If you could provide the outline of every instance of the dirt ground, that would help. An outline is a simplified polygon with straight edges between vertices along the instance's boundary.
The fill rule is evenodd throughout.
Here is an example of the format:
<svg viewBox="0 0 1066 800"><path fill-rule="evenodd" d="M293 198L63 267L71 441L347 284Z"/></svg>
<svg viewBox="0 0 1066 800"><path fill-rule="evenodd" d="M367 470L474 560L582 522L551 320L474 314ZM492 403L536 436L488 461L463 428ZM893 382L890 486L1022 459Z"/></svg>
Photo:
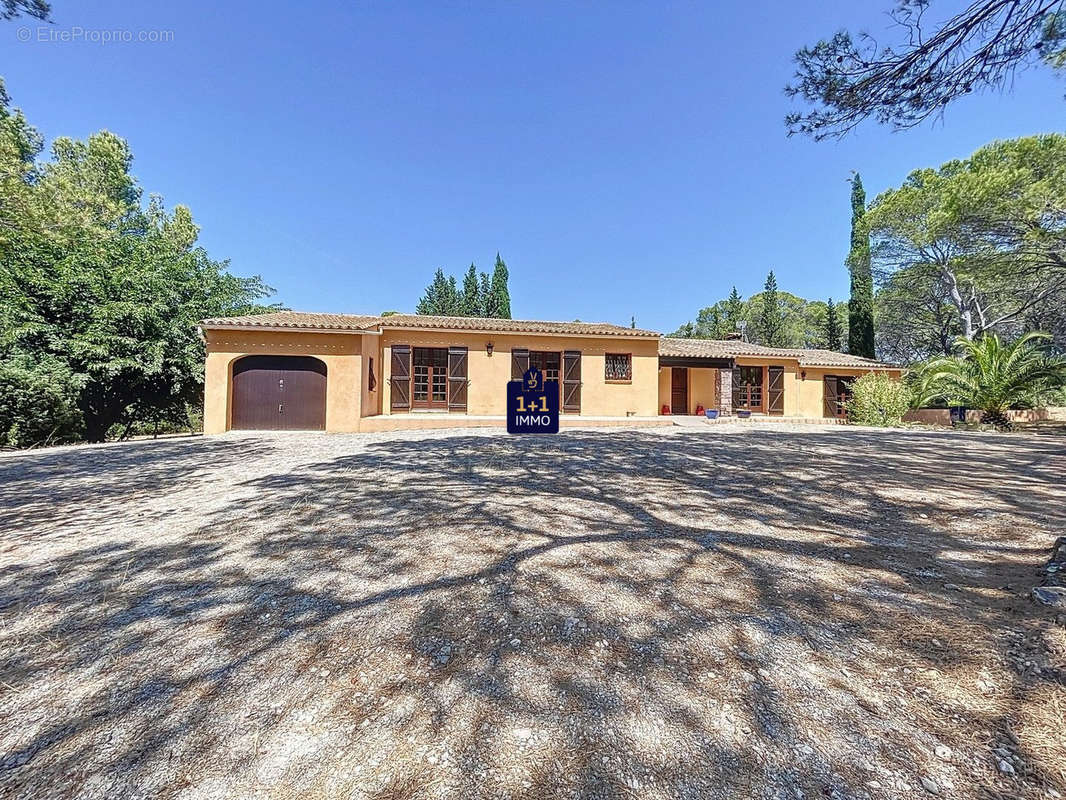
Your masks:
<svg viewBox="0 0 1066 800"><path fill-rule="evenodd" d="M6 798L749 798L1059 798L1066 794L1066 631L1063 618L1027 597L1056 537L1066 533L1066 441L1048 436L805 427L706 426L700 429L566 431L555 437L513 437L486 431L360 435L235 435L60 449L0 456L0 797Z"/></svg>

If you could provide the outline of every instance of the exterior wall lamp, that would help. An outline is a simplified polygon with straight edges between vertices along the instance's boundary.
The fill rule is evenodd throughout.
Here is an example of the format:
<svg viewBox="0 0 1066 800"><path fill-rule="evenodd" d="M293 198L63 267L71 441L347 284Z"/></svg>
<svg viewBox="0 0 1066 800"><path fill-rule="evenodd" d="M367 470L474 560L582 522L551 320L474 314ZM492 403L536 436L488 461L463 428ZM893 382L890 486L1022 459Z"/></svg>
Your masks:
<svg viewBox="0 0 1066 800"><path fill-rule="evenodd" d="M485 346L486 352L489 357L491 357L493 353L494 346L494 342L487 342Z"/></svg>
<svg viewBox="0 0 1066 800"><path fill-rule="evenodd" d="M806 380L806 370L802 370L801 373L801 380Z"/></svg>

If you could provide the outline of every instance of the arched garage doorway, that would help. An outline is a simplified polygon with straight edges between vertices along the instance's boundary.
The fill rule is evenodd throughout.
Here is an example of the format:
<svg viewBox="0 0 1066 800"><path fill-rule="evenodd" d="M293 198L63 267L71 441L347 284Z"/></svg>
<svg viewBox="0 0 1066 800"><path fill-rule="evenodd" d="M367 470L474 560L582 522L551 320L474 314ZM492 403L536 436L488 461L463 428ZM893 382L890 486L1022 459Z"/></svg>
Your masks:
<svg viewBox="0 0 1066 800"><path fill-rule="evenodd" d="M236 361L233 366L232 428L238 430L324 430L326 405L326 365L315 358L300 356L247 356Z"/></svg>

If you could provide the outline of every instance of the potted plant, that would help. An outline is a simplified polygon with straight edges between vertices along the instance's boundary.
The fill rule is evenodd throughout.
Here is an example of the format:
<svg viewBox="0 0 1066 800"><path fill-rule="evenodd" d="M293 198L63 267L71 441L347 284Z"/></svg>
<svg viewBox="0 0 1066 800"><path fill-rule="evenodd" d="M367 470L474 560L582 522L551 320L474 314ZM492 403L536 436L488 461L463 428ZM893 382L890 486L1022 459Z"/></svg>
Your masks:
<svg viewBox="0 0 1066 800"><path fill-rule="evenodd" d="M706 418L712 420L717 419L719 413L718 409L711 408L707 408L705 411Z"/></svg>
<svg viewBox="0 0 1066 800"><path fill-rule="evenodd" d="M750 418L751 414L751 409L738 409L736 412L738 418L745 419Z"/></svg>

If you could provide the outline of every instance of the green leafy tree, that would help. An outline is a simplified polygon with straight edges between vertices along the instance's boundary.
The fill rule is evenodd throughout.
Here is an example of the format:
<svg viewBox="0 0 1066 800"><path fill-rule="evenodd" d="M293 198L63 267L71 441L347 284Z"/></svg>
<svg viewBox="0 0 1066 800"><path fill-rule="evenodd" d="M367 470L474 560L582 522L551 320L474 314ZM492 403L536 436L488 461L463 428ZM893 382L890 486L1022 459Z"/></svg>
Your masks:
<svg viewBox="0 0 1066 800"><path fill-rule="evenodd" d="M948 162L937 169L915 170L899 188L882 193L871 206L864 221L873 239L874 270L880 283L879 318L883 324L903 332L903 338L923 342L917 357L948 352L956 334L972 340L989 331L1010 339L1028 330L1041 329L1054 333L1056 345L1062 349L1066 302L1066 136L1052 134L991 143L967 159Z"/></svg>
<svg viewBox="0 0 1066 800"><path fill-rule="evenodd" d="M511 305L508 286L509 274L508 268L498 252L492 276L489 297L489 301L486 305L487 317L511 319Z"/></svg>
<svg viewBox="0 0 1066 800"><path fill-rule="evenodd" d="M887 42L864 33L856 37L845 30L795 53L797 69L794 82L785 88L788 95L804 100L809 109L786 116L788 134L800 133L817 139L842 136L868 118L898 129L911 127L932 116L941 115L948 104L969 92L1008 87L1017 71L1042 61L1057 69L1066 66L1066 11L1062 0L977 0L940 24L931 25L925 16L930 0L898 0L889 15L894 22Z"/></svg>
<svg viewBox="0 0 1066 800"><path fill-rule="evenodd" d="M777 282L772 270L768 273L761 299L762 306L757 329L760 341L763 345L771 347L778 347L782 346L784 319L783 309L778 294Z"/></svg>
<svg viewBox="0 0 1066 800"><path fill-rule="evenodd" d="M1043 394L1057 390L1066 384L1066 358L1046 354L1040 342L1049 338L1046 333L1030 332L1005 345L996 334L985 335L976 340L960 338L957 343L960 355L936 359L926 364L923 371L927 379L949 403L979 409L983 412L982 423L1003 427L1010 427L1005 411L1015 406L1036 404Z"/></svg>
<svg viewBox="0 0 1066 800"><path fill-rule="evenodd" d="M727 301L720 301L712 306L706 307L699 311L695 322L687 322L682 325L671 335L678 338L724 339L727 332L727 327L724 321L724 308ZM743 315L744 305L741 301L741 316Z"/></svg>
<svg viewBox="0 0 1066 800"><path fill-rule="evenodd" d="M904 382L890 377L882 373L868 373L855 380L851 387L851 395L846 405L849 423L863 425L886 427L897 427L902 425L903 417L912 406L910 389Z"/></svg>
<svg viewBox="0 0 1066 800"><path fill-rule="evenodd" d="M852 228L851 237L851 247L847 262L850 276L850 297L848 305L848 353L867 358L875 358L874 306L874 292L871 263L869 234L863 224L866 207L866 195L859 174L855 173L851 181Z"/></svg>
<svg viewBox="0 0 1066 800"><path fill-rule="evenodd" d="M459 299L459 315L472 317L481 315L485 304L484 299L481 294L481 286L475 264L471 263L464 277Z"/></svg>
<svg viewBox="0 0 1066 800"><path fill-rule="evenodd" d="M825 347L830 350L839 351L841 346L841 329L839 315L835 304L831 297L829 298L826 305L825 324Z"/></svg>
<svg viewBox="0 0 1066 800"><path fill-rule="evenodd" d="M111 133L97 133L84 142L60 137L54 142L50 161L37 162L41 139L0 93L0 325L0 443L22 446L83 438L100 442L111 433L146 421L187 422L190 409L199 406L202 397L204 348L195 328L199 319L264 310L256 301L271 291L257 278L239 279L195 244L199 233L189 210L181 206L168 213L157 196L142 207L141 190L129 172L133 157L126 142Z"/></svg>
<svg viewBox="0 0 1066 800"><path fill-rule="evenodd" d="M676 338L705 338L695 336L695 326L693 322L685 322L676 330L669 335Z"/></svg>

